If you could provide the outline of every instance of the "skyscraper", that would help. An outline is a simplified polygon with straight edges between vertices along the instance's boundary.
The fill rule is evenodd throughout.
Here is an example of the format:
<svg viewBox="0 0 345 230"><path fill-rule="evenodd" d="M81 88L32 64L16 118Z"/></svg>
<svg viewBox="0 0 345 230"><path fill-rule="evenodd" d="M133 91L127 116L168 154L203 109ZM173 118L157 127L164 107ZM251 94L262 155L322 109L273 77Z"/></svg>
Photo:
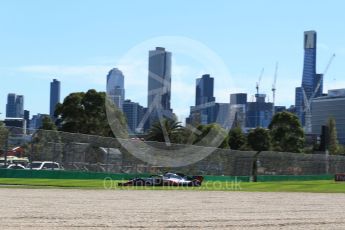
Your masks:
<svg viewBox="0 0 345 230"><path fill-rule="evenodd" d="M213 115L213 119L215 123L219 124L222 128L226 129L230 129L232 127L231 112L231 107L230 103L215 103L215 107Z"/></svg>
<svg viewBox="0 0 345 230"><path fill-rule="evenodd" d="M315 92L315 97L321 96L323 91L323 74L316 74L316 65L317 43L317 35L316 31L304 31L304 44L303 42L304 49L304 62L303 69L302 82L301 87L296 87L295 98L295 102L296 112L302 125L305 125L306 116L305 109L305 102L304 95L308 98L305 98L309 101ZM318 90L315 89L320 81L320 85Z"/></svg>
<svg viewBox="0 0 345 230"><path fill-rule="evenodd" d="M121 110L123 109L123 104L125 97L124 80L124 76L122 72L118 69L114 68L109 71L109 72L107 76L107 80L106 89L107 95L117 107Z"/></svg>
<svg viewBox="0 0 345 230"><path fill-rule="evenodd" d="M172 56L171 52L165 51L165 48L160 47L156 47L156 50L149 50L149 63L148 86L148 109L153 107L162 109L164 111L172 111L170 102L171 98L171 56Z"/></svg>
<svg viewBox="0 0 345 230"><path fill-rule="evenodd" d="M209 74L205 74L200 78L196 79L196 97L195 104L196 106L204 104L215 101L214 92L214 78L210 77L210 75Z"/></svg>
<svg viewBox="0 0 345 230"><path fill-rule="evenodd" d="M143 116L143 108L139 103L133 102L130 100L125 100L123 104L123 111L127 119L128 131L130 134L139 133L143 131L143 129L139 130L140 129L138 126Z"/></svg>
<svg viewBox="0 0 345 230"><path fill-rule="evenodd" d="M305 32L304 33L304 61L303 70L302 83L302 87L304 90L306 94L308 99L309 99L314 91L316 84L316 49L317 35L315 31L307 31Z"/></svg>
<svg viewBox="0 0 345 230"><path fill-rule="evenodd" d="M296 115L297 115L299 119L301 124L303 125L305 124L304 109L304 102L303 91L302 87L296 87L295 90L295 107Z"/></svg>
<svg viewBox="0 0 345 230"><path fill-rule="evenodd" d="M327 125L328 119L331 118L335 119L338 140L341 144L345 144L345 122L344 118L345 110L345 89L335 89L329 90L327 96L323 96L313 99L311 104L312 112L312 118L311 116L312 124L312 129L313 133L318 134L322 134L322 126Z"/></svg>
<svg viewBox="0 0 345 230"><path fill-rule="evenodd" d="M30 111L26 110L24 110L24 118L26 121L26 128L29 128L30 124Z"/></svg>
<svg viewBox="0 0 345 230"><path fill-rule="evenodd" d="M50 84L50 117L53 118L54 118L55 108L58 103L60 103L60 95L61 83L57 79L53 79L53 80Z"/></svg>
<svg viewBox="0 0 345 230"><path fill-rule="evenodd" d="M13 93L9 93L7 98L6 111L6 117L11 118L23 118L24 116L24 96L22 95L17 95Z"/></svg>
<svg viewBox="0 0 345 230"><path fill-rule="evenodd" d="M247 94L245 93L237 93L233 94L230 94L230 104L234 105L245 104L247 103Z"/></svg>
<svg viewBox="0 0 345 230"><path fill-rule="evenodd" d="M232 122L232 127L240 126L243 130L244 129L246 125L246 119L247 99L247 94L245 93L237 93L235 94L230 94L230 122Z"/></svg>
<svg viewBox="0 0 345 230"><path fill-rule="evenodd" d="M255 102L247 102L246 117L247 117L246 122L246 127L252 128L259 127L267 128L269 125L272 119L273 115L273 103L267 102L265 102L266 94L255 94L256 100Z"/></svg>
<svg viewBox="0 0 345 230"><path fill-rule="evenodd" d="M145 122L144 127L149 127L155 122L163 118L170 119L174 119L174 115L171 108L171 58L172 54L161 47L156 47L156 50L149 50L148 77L148 97L147 106L148 104L147 112L149 115Z"/></svg>
<svg viewBox="0 0 345 230"><path fill-rule="evenodd" d="M205 74L200 78L196 78L196 89L195 106L192 106L189 118L187 119L186 123L193 124L209 124L217 121L217 111L219 111L219 105L215 104L214 89L214 79L209 74ZM221 110L225 111L226 109ZM224 106L221 108L225 108Z"/></svg>
<svg viewBox="0 0 345 230"><path fill-rule="evenodd" d="M16 117L20 118L24 118L24 96L22 95L17 95L16 100Z"/></svg>
<svg viewBox="0 0 345 230"><path fill-rule="evenodd" d="M209 74L205 74L200 78L196 79L196 92L195 109L200 113L201 123L202 124L208 124L214 122L215 122L216 118L214 90L214 78L210 77L210 75Z"/></svg>
<svg viewBox="0 0 345 230"><path fill-rule="evenodd" d="M7 97L6 112L6 117L10 118L14 118L17 117L16 112L17 111L16 108L16 94L12 93L9 93Z"/></svg>

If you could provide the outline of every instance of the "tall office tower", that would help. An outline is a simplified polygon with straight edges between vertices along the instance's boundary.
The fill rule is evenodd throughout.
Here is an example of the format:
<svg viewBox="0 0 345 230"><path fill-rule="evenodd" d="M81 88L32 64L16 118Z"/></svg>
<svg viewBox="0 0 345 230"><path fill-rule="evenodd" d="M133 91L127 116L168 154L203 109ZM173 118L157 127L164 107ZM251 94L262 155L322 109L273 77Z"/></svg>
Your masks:
<svg viewBox="0 0 345 230"><path fill-rule="evenodd" d="M200 78L196 79L196 91L195 106L196 106L204 104L215 101L214 92L214 78L210 77L210 75L209 74L205 74Z"/></svg>
<svg viewBox="0 0 345 230"><path fill-rule="evenodd" d="M247 102L247 94L245 93L237 93L233 94L230 94L230 104L235 105L245 105Z"/></svg>
<svg viewBox="0 0 345 230"><path fill-rule="evenodd" d="M24 116L24 96L22 95L17 95L13 93L9 93L7 98L6 111L6 117L11 118L23 118Z"/></svg>
<svg viewBox="0 0 345 230"><path fill-rule="evenodd" d="M42 125L43 118L48 117L50 117L50 115L44 114L38 114L40 113L37 114L32 116L31 121L30 119L30 124L29 128L32 129L40 129Z"/></svg>
<svg viewBox="0 0 345 230"><path fill-rule="evenodd" d="M214 92L214 78L211 78L209 74L205 74L200 78L196 79L196 90L195 107L195 111L199 112L200 114L200 123L203 124L207 124L215 122L216 118L216 110Z"/></svg>
<svg viewBox="0 0 345 230"><path fill-rule="evenodd" d="M229 108L224 105L220 106L220 104L215 103L214 90L214 79L209 74L205 74L200 78L196 78L196 89L195 106L191 106L190 113L189 117L187 118L186 123L195 125L200 124L209 124L217 121L217 115L220 110L224 119L224 114ZM221 118L220 123L226 120Z"/></svg>
<svg viewBox="0 0 345 230"><path fill-rule="evenodd" d="M260 127L267 128L269 125L272 119L273 115L273 103L267 102L265 102L266 94L257 94L255 95L256 99L256 102L247 102L246 117L247 117L246 122L246 127L251 128Z"/></svg>
<svg viewBox="0 0 345 230"><path fill-rule="evenodd" d="M295 112L300 121L300 122L303 126L305 124L304 107L304 102L303 91L302 87L296 87L295 90Z"/></svg>
<svg viewBox="0 0 345 230"><path fill-rule="evenodd" d="M244 129L246 125L246 119L247 99L247 94L245 93L238 93L234 94L230 94L230 120L232 127L240 126L243 130Z"/></svg>
<svg viewBox="0 0 345 230"><path fill-rule="evenodd" d="M149 59L148 90L148 107L149 109L153 107L158 109L159 108L164 111L172 111L170 102L171 98L171 56L172 56L171 52L167 52L164 48L160 47L156 47L156 50L149 50Z"/></svg>
<svg viewBox="0 0 345 230"><path fill-rule="evenodd" d="M222 128L226 129L230 129L232 127L231 112L230 114L231 108L231 107L230 103L215 103L215 109L213 114L214 118L213 117L215 123L219 124Z"/></svg>
<svg viewBox="0 0 345 230"><path fill-rule="evenodd" d="M123 109L124 115L125 115L127 120L128 130L129 134L141 133L143 132L143 128L139 128L138 126L143 117L143 108L139 103L133 102L130 100L125 100L123 104Z"/></svg>
<svg viewBox="0 0 345 230"><path fill-rule="evenodd" d="M317 86L317 85L320 81L320 85L317 91L316 92L315 97L318 97L323 96L323 74L316 74L316 78L314 88L315 91Z"/></svg>
<svg viewBox="0 0 345 230"><path fill-rule="evenodd" d="M24 96L22 95L17 95L16 100L16 117L20 118L24 118Z"/></svg>
<svg viewBox="0 0 345 230"><path fill-rule="evenodd" d="M295 102L296 112L302 125L305 125L305 107L304 103L305 101L304 96L304 92L309 102L315 91L315 97L322 96L323 90L323 74L316 74L316 65L317 43L317 35L315 31L304 31L304 62L303 69L302 82L301 87L296 87ZM315 89L320 81L320 85L318 90Z"/></svg>
<svg viewBox="0 0 345 230"><path fill-rule="evenodd" d="M26 128L29 128L30 124L30 111L26 110L24 110L24 118L26 121Z"/></svg>
<svg viewBox="0 0 345 230"><path fill-rule="evenodd" d="M53 80L50 84L50 117L53 118L54 118L55 108L58 103L60 103L60 97L61 83L57 79L53 79Z"/></svg>
<svg viewBox="0 0 345 230"><path fill-rule="evenodd" d="M314 91L316 84L316 48L317 36L315 31L308 31L304 32L304 64L303 69L302 84L302 88L304 89L308 99L309 99Z"/></svg>
<svg viewBox="0 0 345 230"><path fill-rule="evenodd" d="M156 50L149 50L148 77L148 90L147 113L150 114L144 125L145 129L149 127L154 123L163 118L168 119L175 119L171 106L171 58L172 54L161 47L156 47Z"/></svg>
<svg viewBox="0 0 345 230"><path fill-rule="evenodd" d="M7 97L6 112L6 117L11 118L15 118L16 116L16 94L12 93L9 93Z"/></svg>
<svg viewBox="0 0 345 230"><path fill-rule="evenodd" d="M116 106L121 110L123 109L123 104L125 97L124 80L124 76L122 72L118 69L114 68L109 71L109 72L107 76L107 80L106 89L107 95Z"/></svg>

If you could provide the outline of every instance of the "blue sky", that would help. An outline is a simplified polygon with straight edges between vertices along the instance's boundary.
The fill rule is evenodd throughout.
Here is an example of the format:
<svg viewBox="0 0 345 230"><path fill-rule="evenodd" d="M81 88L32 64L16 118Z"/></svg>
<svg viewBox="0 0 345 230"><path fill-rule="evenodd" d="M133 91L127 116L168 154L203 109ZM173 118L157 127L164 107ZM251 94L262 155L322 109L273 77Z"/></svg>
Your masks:
<svg viewBox="0 0 345 230"><path fill-rule="evenodd" d="M126 97L146 105L148 50L158 46L164 46L173 53L172 105L179 118L183 119L188 113L190 105L194 103L195 79L204 73L208 73L215 78L215 95L218 102L228 102L230 93L247 92L250 100L255 91L255 85L262 68L266 68L261 83L261 92L268 94L271 100L271 88L276 60L279 62L276 103L287 106L294 103L294 88L301 83L303 59L303 31L312 29L318 31L318 48L317 67L319 73L323 71L332 53L337 54L326 76L324 86L325 90L332 88L345 88L345 76L343 67L345 58L344 1L256 1L200 1L192 0L158 1L148 0L144 1L66 0L47 1L1 0L0 5L0 114L0 119L4 117L7 94L11 92L25 95L25 109L30 110L32 115L38 113L49 113L49 83L54 77L62 81L62 98L72 92L90 89L105 90L106 73L115 66L123 70L125 77ZM221 67L226 67L227 71L220 71Z"/></svg>

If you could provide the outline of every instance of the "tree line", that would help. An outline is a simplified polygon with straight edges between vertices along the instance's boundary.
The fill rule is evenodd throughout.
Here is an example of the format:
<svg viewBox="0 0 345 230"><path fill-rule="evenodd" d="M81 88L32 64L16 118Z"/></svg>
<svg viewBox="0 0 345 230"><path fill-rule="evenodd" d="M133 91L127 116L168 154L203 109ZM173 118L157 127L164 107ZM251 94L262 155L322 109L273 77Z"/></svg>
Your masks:
<svg viewBox="0 0 345 230"><path fill-rule="evenodd" d="M246 150L263 151L270 150L284 152L293 152L297 153L306 152L306 138L302 127L296 115L283 111L275 114L268 128L268 129L258 127L250 130L246 135L238 124L237 124L228 132L215 123L206 125L197 125L194 131L185 127L179 122L175 120L167 119L152 124L144 140L164 142L168 136L170 143L185 144L194 144L202 142L205 146L207 143L203 142L205 136L209 134L211 130L220 133L225 139L217 146L220 148L227 148L235 150ZM62 103L56 106L55 116L57 117L56 124L48 117L44 117L41 129L54 130L58 130L67 132L98 135L108 137L115 137L107 120L106 102L107 98L106 93L97 91L92 89L86 92L80 92L72 93L66 97ZM338 144L334 118L330 118L327 125L328 129L328 147L330 154L336 154L343 153L344 148ZM112 112L116 116L116 120L122 127L126 127L126 119L123 113L114 106L111 106ZM120 137L126 137L129 133L125 133ZM319 148L314 146L314 151Z"/></svg>
<svg viewBox="0 0 345 230"><path fill-rule="evenodd" d="M237 123L228 133L217 124L199 125L196 128L199 134L191 134L190 130L182 126L180 122L164 120L164 122L156 122L151 128L147 137L147 140L156 141L164 141L164 135L162 125L163 124L165 130L167 130L167 134L172 142L184 144L192 139L193 144L196 143L202 139L209 133L211 129L224 133L224 141L217 147L222 148L229 148L235 150L245 150L264 151L271 150L285 152L294 152L299 153L303 151L305 141L304 132L297 117L293 114L288 112L280 112L274 116L268 129L258 127L249 131L246 135ZM190 137L187 139L184 137Z"/></svg>

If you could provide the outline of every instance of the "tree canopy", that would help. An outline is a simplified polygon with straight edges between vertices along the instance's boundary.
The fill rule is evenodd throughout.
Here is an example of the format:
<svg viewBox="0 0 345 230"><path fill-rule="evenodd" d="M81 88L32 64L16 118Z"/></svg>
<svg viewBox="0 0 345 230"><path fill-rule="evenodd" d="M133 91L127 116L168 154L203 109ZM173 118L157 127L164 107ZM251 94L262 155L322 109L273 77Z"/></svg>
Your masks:
<svg viewBox="0 0 345 230"><path fill-rule="evenodd" d="M304 132L302 127L299 121L297 116L289 112L280 112L275 114L269 126L271 138L272 138L272 144L273 150L277 151L288 152L295 152L299 153L303 151L304 143L305 139L304 138Z"/></svg>
<svg viewBox="0 0 345 230"><path fill-rule="evenodd" d="M0 153L1 151L1 150L5 148L6 143L8 136L8 131L3 122L0 121Z"/></svg>
<svg viewBox="0 0 345 230"><path fill-rule="evenodd" d="M229 131L228 137L229 147L234 150L238 150L246 144L246 137L242 131L241 127L237 126L233 128Z"/></svg>
<svg viewBox="0 0 345 230"><path fill-rule="evenodd" d="M228 137L227 131L223 129L219 124L213 123L211 124L203 125L199 125L197 128L196 132L194 132L195 137L194 140L194 144L213 147L225 148L229 148Z"/></svg>
<svg viewBox="0 0 345 230"><path fill-rule="evenodd" d="M327 122L328 130L329 134L328 135L329 138L328 143L328 149L330 154L337 154L339 153L341 149L338 142L337 136L336 123L334 118L332 117L330 117Z"/></svg>
<svg viewBox="0 0 345 230"><path fill-rule="evenodd" d="M263 128L259 127L258 128L252 129L249 133L247 137L247 140L249 147L256 151L266 151L270 149L270 138L269 131Z"/></svg>
<svg viewBox="0 0 345 230"><path fill-rule="evenodd" d="M180 143L182 135L183 129L181 122L176 121L171 119L164 119L161 121L156 121L151 127L147 136L146 140L151 141L165 142L168 141L172 143Z"/></svg>
<svg viewBox="0 0 345 230"><path fill-rule="evenodd" d="M80 92L72 93L65 98L62 104L58 104L56 108L55 114L60 120L60 130L67 132L88 134L104 136L113 136L113 134L110 126L108 120L107 118L106 101L107 100L105 92L98 92L93 89L86 91L86 93ZM122 112L117 108L110 108L114 113L117 117L116 122L121 123L120 126L126 127L126 120Z"/></svg>
<svg viewBox="0 0 345 230"><path fill-rule="evenodd" d="M50 117L51 116L44 116L42 120L42 127L41 125L40 129L47 130L57 130L57 127Z"/></svg>

